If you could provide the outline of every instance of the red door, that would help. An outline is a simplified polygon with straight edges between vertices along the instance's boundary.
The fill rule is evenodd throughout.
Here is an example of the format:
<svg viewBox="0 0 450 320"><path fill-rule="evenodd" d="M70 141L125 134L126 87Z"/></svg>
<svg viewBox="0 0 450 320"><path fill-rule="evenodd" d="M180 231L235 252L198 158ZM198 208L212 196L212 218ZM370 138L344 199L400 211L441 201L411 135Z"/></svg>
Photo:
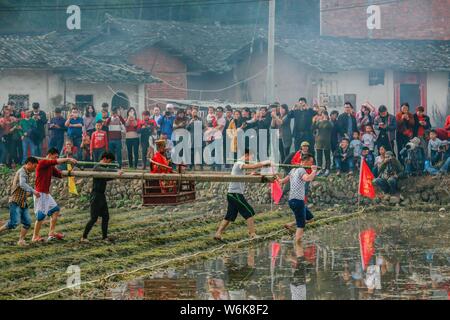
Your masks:
<svg viewBox="0 0 450 320"><path fill-rule="evenodd" d="M414 113L416 107L420 105L427 109L426 80L426 73L395 72L394 75L394 95L395 113L399 112L402 103L407 102L410 104L410 112Z"/></svg>

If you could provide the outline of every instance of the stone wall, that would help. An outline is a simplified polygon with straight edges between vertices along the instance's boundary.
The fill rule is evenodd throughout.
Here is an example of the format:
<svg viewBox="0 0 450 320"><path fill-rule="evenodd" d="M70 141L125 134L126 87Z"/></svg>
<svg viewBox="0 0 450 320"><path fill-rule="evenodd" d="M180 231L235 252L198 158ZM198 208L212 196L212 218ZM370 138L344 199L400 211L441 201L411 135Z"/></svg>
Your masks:
<svg viewBox="0 0 450 320"><path fill-rule="evenodd" d="M366 205L375 204L407 206L413 203L423 202L444 205L450 204L450 177L430 177L414 177L400 181L401 194L393 196L384 195L379 191L375 200L361 198L361 204ZM311 183L308 203L318 206L353 205L357 204L358 198L357 194L358 182L356 177L342 177L331 176L327 178L319 178ZM108 183L107 196L110 208L137 208L141 207L142 200L141 180L116 180ZM62 208L72 208L87 209L89 205L89 195L92 185L92 179L76 179L79 195L69 195L67 185L67 179L54 179L52 185L52 194ZM213 201L225 201L228 183L213 183L205 182L197 184L197 199L206 203ZM266 184L248 184L246 191L246 197L251 204L271 204L270 186ZM2 172L0 176L0 208L7 208L8 200L8 194L13 173Z"/></svg>

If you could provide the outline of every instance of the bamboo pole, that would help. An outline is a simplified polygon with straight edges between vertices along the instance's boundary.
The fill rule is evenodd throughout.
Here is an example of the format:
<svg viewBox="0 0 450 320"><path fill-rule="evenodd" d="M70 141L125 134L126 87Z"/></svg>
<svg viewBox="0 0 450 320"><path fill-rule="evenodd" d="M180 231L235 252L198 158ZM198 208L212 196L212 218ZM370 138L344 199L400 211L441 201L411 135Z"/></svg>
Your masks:
<svg viewBox="0 0 450 320"><path fill-rule="evenodd" d="M277 175L247 175L241 176L225 174L221 175L214 175L210 174L206 175L196 174L180 174L176 173L166 174L159 174L136 172L124 172L120 174L117 172L89 171L83 170L85 171L70 171L70 175L68 171L62 171L62 175L66 177L70 176L84 178L95 178L118 179L126 179L131 180L135 179L150 180L177 181L213 182L236 182L259 183L267 183L276 180Z"/></svg>

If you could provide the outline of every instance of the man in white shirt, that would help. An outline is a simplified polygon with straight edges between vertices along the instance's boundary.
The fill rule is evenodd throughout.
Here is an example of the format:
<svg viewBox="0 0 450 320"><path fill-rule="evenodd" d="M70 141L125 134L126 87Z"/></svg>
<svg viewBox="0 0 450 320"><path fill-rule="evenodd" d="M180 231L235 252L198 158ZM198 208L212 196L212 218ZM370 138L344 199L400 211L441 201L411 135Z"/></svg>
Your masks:
<svg viewBox="0 0 450 320"><path fill-rule="evenodd" d="M234 222L237 216L239 212L245 220L246 218L250 238L252 239L256 238L256 235L253 216L255 215L255 211L246 200L244 196L245 183L241 182L230 182L227 195L228 207L227 212L218 229L214 237L215 240L222 241L222 234L231 222ZM232 169L231 175L238 176L245 176L245 170L252 170L261 168L267 166L271 166L272 162L268 160L256 163L250 163L252 158L250 151L246 149L243 157L235 163Z"/></svg>
<svg viewBox="0 0 450 320"><path fill-rule="evenodd" d="M302 239L307 218L307 209L305 203L305 187L307 182L313 181L317 174L317 166L313 165L311 167L312 171L309 175L305 169L301 167L293 169L284 179L280 179L279 182L283 184L290 181L289 205L295 216L297 226L295 239L298 250L301 247ZM307 154L302 157L303 162L310 159L313 155ZM309 221L313 218L311 212L310 214Z"/></svg>

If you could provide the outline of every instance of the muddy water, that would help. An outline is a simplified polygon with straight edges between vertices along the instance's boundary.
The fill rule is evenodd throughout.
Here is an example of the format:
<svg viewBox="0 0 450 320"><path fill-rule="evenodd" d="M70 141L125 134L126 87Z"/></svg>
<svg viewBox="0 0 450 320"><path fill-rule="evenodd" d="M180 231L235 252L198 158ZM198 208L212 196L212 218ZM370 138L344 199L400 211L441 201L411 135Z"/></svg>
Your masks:
<svg viewBox="0 0 450 320"><path fill-rule="evenodd" d="M287 236L269 241L263 242L206 260L197 261L175 269L169 269L146 278L137 279L110 290L110 298L117 299L279 299L312 300L321 299L450 299L450 217L448 213L395 212L373 214L369 216L306 232L303 250L295 250L291 238Z"/></svg>

